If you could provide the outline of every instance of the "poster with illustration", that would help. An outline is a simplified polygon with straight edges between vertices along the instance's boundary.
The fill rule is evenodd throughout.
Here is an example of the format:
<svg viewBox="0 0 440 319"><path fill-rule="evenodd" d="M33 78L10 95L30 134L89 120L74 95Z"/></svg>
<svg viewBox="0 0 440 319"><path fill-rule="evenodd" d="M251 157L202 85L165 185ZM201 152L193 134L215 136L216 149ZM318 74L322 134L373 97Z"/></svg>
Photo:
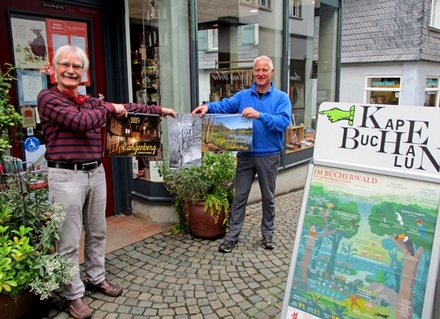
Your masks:
<svg viewBox="0 0 440 319"><path fill-rule="evenodd" d="M12 17L10 21L14 54L15 59L14 61L14 65L22 69L38 69L42 66L47 64L48 60L47 38L46 31L46 25L45 20L36 18L32 19L25 19Z"/></svg>
<svg viewBox="0 0 440 319"><path fill-rule="evenodd" d="M440 240L439 212L440 190L440 142L438 109L415 106L390 106L328 102L320 104L318 115L319 129L316 134L313 163L310 163L293 251L281 317L288 319L306 319L325 318L334 319L355 318L416 319L431 318L433 307L435 287L439 266Z"/></svg>
<svg viewBox="0 0 440 319"><path fill-rule="evenodd" d="M288 303L289 307L286 318L356 318L360 319L379 318L422 318L426 288L439 207L440 184L429 182L322 166L314 166L302 228L298 230L297 238L300 242Z"/></svg>

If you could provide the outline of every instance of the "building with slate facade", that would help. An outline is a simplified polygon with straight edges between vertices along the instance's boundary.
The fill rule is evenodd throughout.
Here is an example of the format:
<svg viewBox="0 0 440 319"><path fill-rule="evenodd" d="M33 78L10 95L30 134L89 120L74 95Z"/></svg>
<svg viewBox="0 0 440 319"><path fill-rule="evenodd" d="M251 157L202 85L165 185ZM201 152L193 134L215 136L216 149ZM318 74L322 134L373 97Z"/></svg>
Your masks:
<svg viewBox="0 0 440 319"><path fill-rule="evenodd" d="M355 0L345 0L344 4L342 22L342 40L340 98L342 102L402 105L419 105L439 107L440 89L439 85L440 73L440 0L401 0L387 1L373 0L369 1Z"/></svg>

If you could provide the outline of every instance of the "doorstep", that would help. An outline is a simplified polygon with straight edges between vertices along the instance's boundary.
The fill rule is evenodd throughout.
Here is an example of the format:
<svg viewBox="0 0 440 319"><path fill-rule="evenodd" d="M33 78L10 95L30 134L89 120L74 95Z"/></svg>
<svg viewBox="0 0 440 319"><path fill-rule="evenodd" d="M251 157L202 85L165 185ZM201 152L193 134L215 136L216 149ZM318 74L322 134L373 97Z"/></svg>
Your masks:
<svg viewBox="0 0 440 319"><path fill-rule="evenodd" d="M106 248L105 253L107 254L114 251L142 240L146 238L151 237L168 230L171 224L167 223L156 223L131 215L115 215L106 218L107 225ZM81 265L84 261L84 237L83 235L80 243L79 262Z"/></svg>

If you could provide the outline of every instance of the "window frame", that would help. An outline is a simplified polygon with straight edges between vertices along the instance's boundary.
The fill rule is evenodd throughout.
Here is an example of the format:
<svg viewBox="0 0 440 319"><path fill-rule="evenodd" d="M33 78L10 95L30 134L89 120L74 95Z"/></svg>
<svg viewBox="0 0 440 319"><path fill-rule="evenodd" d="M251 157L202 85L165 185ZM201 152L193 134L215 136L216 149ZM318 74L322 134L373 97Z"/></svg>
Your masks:
<svg viewBox="0 0 440 319"><path fill-rule="evenodd" d="M289 0L289 17L292 18L302 18L302 0ZM294 14L295 11L297 11L297 14Z"/></svg>
<svg viewBox="0 0 440 319"><path fill-rule="evenodd" d="M429 26L432 28L439 30L440 30L440 0L433 0L431 6L431 14Z"/></svg>
<svg viewBox="0 0 440 319"><path fill-rule="evenodd" d="M244 0L240 0L240 4L246 5L257 8L265 10L271 10L271 0ZM263 1L266 3L262 4Z"/></svg>
<svg viewBox="0 0 440 319"><path fill-rule="evenodd" d="M209 52L218 51L218 29L207 29L205 30L198 30L198 42L199 44L198 51L202 51ZM202 37L204 38L199 37L203 34L205 34L206 35ZM214 33L217 32L217 34ZM202 39L205 38L204 40Z"/></svg>
<svg viewBox="0 0 440 319"><path fill-rule="evenodd" d="M271 10L271 0L258 0L258 4L259 8L267 10ZM263 1L265 1L265 4L262 4Z"/></svg>
<svg viewBox="0 0 440 319"><path fill-rule="evenodd" d="M398 100L397 105L400 105L400 96L401 90L402 76L387 76L378 75L374 76L365 76L364 99L364 103L368 104L391 105L395 104L379 103L376 101L372 102L371 97L372 92L394 92L395 96ZM398 83L398 87L385 85L387 81L380 81L384 83L383 87L377 86L372 85L373 79L399 79ZM393 81L389 81L390 83Z"/></svg>
<svg viewBox="0 0 440 319"><path fill-rule="evenodd" d="M425 91L425 99L424 106L427 107L440 107L440 78L436 76L429 76L426 78ZM434 105L426 105L426 97L428 94L432 94L429 92L435 92L434 94L436 95ZM435 87L429 86L428 82L432 81L433 80L437 82Z"/></svg>

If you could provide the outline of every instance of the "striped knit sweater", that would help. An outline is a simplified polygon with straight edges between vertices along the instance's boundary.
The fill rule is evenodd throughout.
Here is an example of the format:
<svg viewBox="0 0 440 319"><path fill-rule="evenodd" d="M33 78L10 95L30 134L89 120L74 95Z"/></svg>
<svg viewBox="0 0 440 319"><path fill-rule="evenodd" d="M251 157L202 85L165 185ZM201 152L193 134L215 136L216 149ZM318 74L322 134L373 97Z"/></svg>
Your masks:
<svg viewBox="0 0 440 319"><path fill-rule="evenodd" d="M108 118L115 112L114 106L110 103L91 97L86 100L83 105L77 105L73 100L65 95L56 86L42 91L38 94L37 102L38 110L43 130L46 147L46 152L45 156L46 160L59 161L73 163L88 162L101 159L102 153L101 127L106 123ZM126 103L125 108L130 112L161 114L162 110L161 106L152 106L130 103Z"/></svg>

